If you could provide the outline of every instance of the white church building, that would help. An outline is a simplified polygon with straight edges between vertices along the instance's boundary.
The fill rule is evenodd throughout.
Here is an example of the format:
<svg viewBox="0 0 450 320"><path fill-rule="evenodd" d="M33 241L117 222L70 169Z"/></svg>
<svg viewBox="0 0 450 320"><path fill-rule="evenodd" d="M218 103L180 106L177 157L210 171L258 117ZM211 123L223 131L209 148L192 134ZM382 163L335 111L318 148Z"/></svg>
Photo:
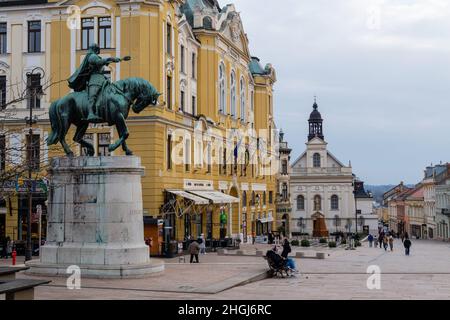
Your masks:
<svg viewBox="0 0 450 320"><path fill-rule="evenodd" d="M335 232L356 232L356 215L354 189L355 176L353 175L351 165L346 166L335 157L328 149L328 144L324 141L323 128L323 121L316 102L314 102L313 109L309 119L309 134L306 149L292 165L291 177L290 181L291 199L293 205L291 221L291 231L293 236L303 234L318 237L323 237ZM367 219L358 220L357 232L362 232L364 226L359 224Z"/></svg>

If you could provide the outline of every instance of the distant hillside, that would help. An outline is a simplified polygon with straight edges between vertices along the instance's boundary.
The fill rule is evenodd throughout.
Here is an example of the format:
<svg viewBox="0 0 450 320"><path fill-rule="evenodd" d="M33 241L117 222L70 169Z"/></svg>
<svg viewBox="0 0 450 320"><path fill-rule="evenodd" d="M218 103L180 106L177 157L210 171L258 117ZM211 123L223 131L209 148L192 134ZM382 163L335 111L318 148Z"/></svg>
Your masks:
<svg viewBox="0 0 450 320"><path fill-rule="evenodd" d="M365 185L365 187L366 191L371 192L374 198L374 202L375 201L379 203L382 203L383 198L383 194L396 186L397 185ZM413 185L407 185L407 187L413 187Z"/></svg>

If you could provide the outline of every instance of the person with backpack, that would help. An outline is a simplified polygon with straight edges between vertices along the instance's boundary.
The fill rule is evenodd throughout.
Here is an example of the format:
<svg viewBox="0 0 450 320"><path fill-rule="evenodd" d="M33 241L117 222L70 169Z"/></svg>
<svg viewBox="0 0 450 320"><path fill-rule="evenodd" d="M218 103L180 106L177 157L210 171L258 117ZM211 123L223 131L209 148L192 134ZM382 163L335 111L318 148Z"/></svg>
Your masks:
<svg viewBox="0 0 450 320"><path fill-rule="evenodd" d="M408 256L410 255L410 249L411 245L412 245L410 240L409 237L405 237L403 244L404 244L405 250L405 255Z"/></svg>

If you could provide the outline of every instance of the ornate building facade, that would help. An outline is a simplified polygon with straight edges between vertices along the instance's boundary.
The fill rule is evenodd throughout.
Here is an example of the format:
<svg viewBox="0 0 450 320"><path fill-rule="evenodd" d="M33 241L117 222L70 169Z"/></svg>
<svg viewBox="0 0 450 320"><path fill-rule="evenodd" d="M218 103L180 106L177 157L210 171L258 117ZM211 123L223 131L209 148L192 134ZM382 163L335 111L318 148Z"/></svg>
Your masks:
<svg viewBox="0 0 450 320"><path fill-rule="evenodd" d="M288 142L284 138L284 133L280 130L279 137L279 166L280 164L279 172L276 177L277 183L277 188L278 192L275 201L277 217L277 229L287 237L291 237L291 224L290 226L292 211L292 206L290 194L290 182L291 168L289 164L290 162L292 149L288 147Z"/></svg>
<svg viewBox="0 0 450 320"><path fill-rule="evenodd" d="M111 65L105 75L113 81L130 77L141 77L151 82L162 94L159 105L148 108L138 115L130 115L128 122L130 134L128 145L141 160L147 171L142 179L145 222L161 221L168 231L165 242L204 235L209 239L229 237L250 241L252 235L270 232L274 226L276 183L274 167L278 168L276 142L271 133L275 126L273 115L273 87L276 81L275 69L269 64L263 67L258 58L251 56L240 16L232 4L221 8L217 1L208 0L86 1L62 1L50 0L0 4L0 30L4 25L6 31L0 42L6 41L5 50L0 52L0 84L4 79L7 105L5 110L14 114L7 114L0 133L0 144L7 154L5 168L15 163L26 167L30 161L37 163L33 176L40 182L45 176L49 159L62 153L59 147L47 149L45 139L49 132L48 108L50 103L70 92L66 81L83 59L90 44L95 42L100 45L102 58L132 56L132 61ZM3 187L3 206L6 213L5 232L15 239L21 239L26 206L18 200L21 196L16 187L20 178ZM91 125L86 136L94 145L97 156L123 155L122 151L108 152L108 145L117 138L116 129L103 125ZM28 139L23 123L30 106L36 116L32 138ZM19 93L31 86L44 93L14 103ZM38 183L36 189L45 211L45 190ZM77 156L85 152L78 144L71 144ZM29 148L18 148L27 141L34 141ZM38 76L22 81L33 70ZM75 134L72 129L67 136Z"/></svg>
<svg viewBox="0 0 450 320"><path fill-rule="evenodd" d="M346 166L342 163L328 150L328 146L324 139L323 120L315 101L309 120L309 131L306 149L292 165L292 170L290 179L291 199L293 210L291 221L293 235L306 233L313 236L324 236L334 232L354 232L356 227L354 190L353 185L354 179L351 166Z"/></svg>

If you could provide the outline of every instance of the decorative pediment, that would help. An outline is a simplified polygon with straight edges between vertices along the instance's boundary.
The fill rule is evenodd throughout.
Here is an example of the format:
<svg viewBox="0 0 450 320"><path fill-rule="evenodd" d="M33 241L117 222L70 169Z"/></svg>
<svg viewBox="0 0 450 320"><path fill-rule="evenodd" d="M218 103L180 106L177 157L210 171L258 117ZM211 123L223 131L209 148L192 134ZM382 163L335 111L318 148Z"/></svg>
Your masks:
<svg viewBox="0 0 450 320"><path fill-rule="evenodd" d="M9 69L10 67L6 62L0 61L0 69Z"/></svg>

